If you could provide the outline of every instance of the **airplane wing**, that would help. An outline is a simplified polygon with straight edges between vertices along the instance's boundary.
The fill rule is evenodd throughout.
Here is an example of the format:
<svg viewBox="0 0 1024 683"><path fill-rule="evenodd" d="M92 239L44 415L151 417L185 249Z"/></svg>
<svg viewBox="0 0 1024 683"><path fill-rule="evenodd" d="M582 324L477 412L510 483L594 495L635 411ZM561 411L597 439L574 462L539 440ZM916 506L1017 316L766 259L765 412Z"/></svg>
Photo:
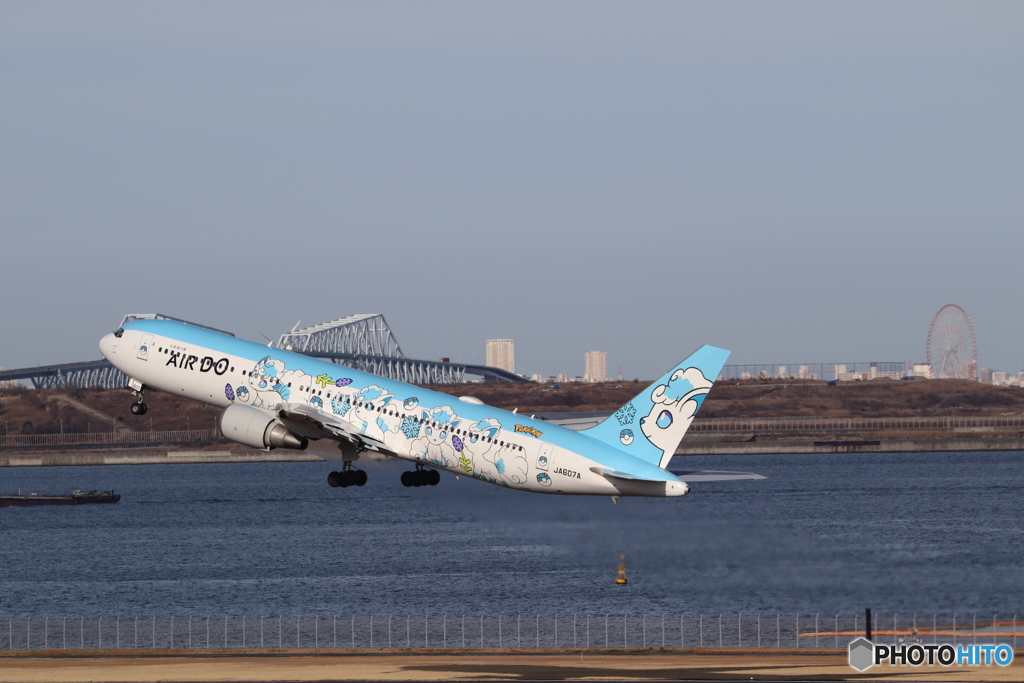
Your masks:
<svg viewBox="0 0 1024 683"><path fill-rule="evenodd" d="M279 416L286 420L310 427L321 432L328 438L343 439L359 444L370 450L392 453L382 441L358 432L352 423L336 415L329 415L317 410L311 406L303 404L284 404L278 408Z"/></svg>
<svg viewBox="0 0 1024 683"><path fill-rule="evenodd" d="M670 472L686 482L703 481L751 480L758 479L766 479L766 477L754 473L742 472L718 471L702 471L670 470Z"/></svg>

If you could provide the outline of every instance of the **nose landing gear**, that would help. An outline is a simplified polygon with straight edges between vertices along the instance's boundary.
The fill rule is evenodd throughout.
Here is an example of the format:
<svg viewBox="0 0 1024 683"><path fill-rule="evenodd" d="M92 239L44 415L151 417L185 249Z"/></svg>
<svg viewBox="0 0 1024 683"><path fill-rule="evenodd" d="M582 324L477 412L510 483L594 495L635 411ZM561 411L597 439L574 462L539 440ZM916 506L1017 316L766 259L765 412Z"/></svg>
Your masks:
<svg viewBox="0 0 1024 683"><path fill-rule="evenodd" d="M435 486L440 483L440 474L437 470L429 469L423 469L421 465L417 465L417 469L414 471L403 472L401 476L401 483L406 487Z"/></svg>
<svg viewBox="0 0 1024 683"><path fill-rule="evenodd" d="M137 401L131 405L130 409L131 415L140 416L146 414L148 408L144 401L144 396L145 386L139 380L131 379L128 384L128 388L132 390L133 395L137 397Z"/></svg>

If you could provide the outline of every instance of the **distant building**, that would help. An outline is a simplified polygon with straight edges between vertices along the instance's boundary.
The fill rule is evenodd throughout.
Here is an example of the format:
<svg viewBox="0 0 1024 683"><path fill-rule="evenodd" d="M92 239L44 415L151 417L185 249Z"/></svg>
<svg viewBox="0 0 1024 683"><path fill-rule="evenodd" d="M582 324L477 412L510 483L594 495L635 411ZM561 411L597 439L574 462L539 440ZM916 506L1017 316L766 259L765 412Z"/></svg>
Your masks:
<svg viewBox="0 0 1024 683"><path fill-rule="evenodd" d="M607 380L607 353L600 351L590 351L585 354L585 370L583 380L589 382L601 382Z"/></svg>
<svg viewBox="0 0 1024 683"><path fill-rule="evenodd" d="M997 371L991 371L991 383L997 385L1006 385L1010 377L1009 373L1005 372Z"/></svg>
<svg viewBox="0 0 1024 683"><path fill-rule="evenodd" d="M836 364L834 367L835 380L840 381L851 381L867 379L867 373L848 371L846 364Z"/></svg>
<svg viewBox="0 0 1024 683"><path fill-rule="evenodd" d="M912 371L912 376L916 377L920 377L928 379L932 379L933 377L931 365L927 363L914 363Z"/></svg>
<svg viewBox="0 0 1024 683"><path fill-rule="evenodd" d="M983 367L979 372L979 381L985 383L993 383L992 377L994 371L988 368Z"/></svg>
<svg viewBox="0 0 1024 683"><path fill-rule="evenodd" d="M492 367L502 369L512 373L515 373L514 350L514 343L512 339L494 339L486 341L486 365Z"/></svg>
<svg viewBox="0 0 1024 683"><path fill-rule="evenodd" d="M898 380L902 379L904 375L904 371L885 371L879 370L876 363L871 363L869 369L868 378L869 380L880 379L885 379Z"/></svg>

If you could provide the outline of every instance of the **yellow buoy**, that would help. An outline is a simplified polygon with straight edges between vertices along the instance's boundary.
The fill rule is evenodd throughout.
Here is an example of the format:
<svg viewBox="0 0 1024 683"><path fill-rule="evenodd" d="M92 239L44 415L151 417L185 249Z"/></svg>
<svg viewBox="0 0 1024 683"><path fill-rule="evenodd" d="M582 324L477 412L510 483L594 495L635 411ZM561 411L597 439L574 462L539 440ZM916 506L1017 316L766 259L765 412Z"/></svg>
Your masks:
<svg viewBox="0 0 1024 683"><path fill-rule="evenodd" d="M617 571L618 575L615 581L617 585L626 585L627 583L626 572L625 555L621 553Z"/></svg>

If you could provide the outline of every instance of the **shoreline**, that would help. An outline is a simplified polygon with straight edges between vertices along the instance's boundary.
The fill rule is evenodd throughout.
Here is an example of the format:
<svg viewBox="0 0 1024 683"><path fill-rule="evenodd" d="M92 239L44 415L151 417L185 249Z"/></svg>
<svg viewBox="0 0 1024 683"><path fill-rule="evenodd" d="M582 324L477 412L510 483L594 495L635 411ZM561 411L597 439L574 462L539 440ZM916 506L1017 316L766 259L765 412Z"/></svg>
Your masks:
<svg viewBox="0 0 1024 683"><path fill-rule="evenodd" d="M812 454L871 453L972 452L1024 451L1024 439L1016 438L904 439L850 439L825 440L799 439L731 442L685 441L676 452L676 456ZM0 467L96 466L174 464L280 462L321 462L326 460L312 453L279 449L271 451L252 450L210 450L128 449L98 450L94 449L49 451L0 451Z"/></svg>
<svg viewBox="0 0 1024 683"><path fill-rule="evenodd" d="M323 458L308 452L277 449L272 451L252 450L185 450L120 449L111 451L84 450L0 452L0 467L96 466L216 463L291 462L324 462Z"/></svg>
<svg viewBox="0 0 1024 683"><path fill-rule="evenodd" d="M770 440L735 442L720 442L684 441L676 452L676 456L760 454L826 454L871 452L876 453L947 452L996 451L1015 451L1024 450L1024 438L962 438L940 439L869 439L856 438L819 440L809 439Z"/></svg>

